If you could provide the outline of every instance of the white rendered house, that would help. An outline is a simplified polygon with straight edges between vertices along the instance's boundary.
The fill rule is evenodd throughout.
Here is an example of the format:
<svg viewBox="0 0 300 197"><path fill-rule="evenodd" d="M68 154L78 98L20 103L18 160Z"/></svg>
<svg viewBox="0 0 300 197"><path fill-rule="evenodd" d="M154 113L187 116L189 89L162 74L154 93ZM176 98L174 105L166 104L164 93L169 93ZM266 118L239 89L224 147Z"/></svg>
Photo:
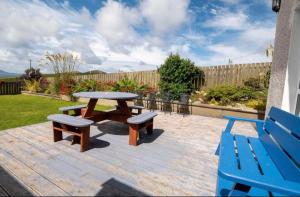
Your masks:
<svg viewBox="0 0 300 197"><path fill-rule="evenodd" d="M278 14L276 30L275 43L275 48L273 62L272 66L270 83L268 99L268 110L271 106L275 106L289 112L300 116L300 0L281 0L281 4L280 9Z"/></svg>

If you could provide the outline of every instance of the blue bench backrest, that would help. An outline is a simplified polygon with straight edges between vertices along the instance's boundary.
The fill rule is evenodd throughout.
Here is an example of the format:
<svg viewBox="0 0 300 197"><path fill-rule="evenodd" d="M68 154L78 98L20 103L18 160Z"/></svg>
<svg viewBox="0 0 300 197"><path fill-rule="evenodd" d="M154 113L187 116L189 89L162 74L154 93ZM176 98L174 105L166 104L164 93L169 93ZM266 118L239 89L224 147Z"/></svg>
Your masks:
<svg viewBox="0 0 300 197"><path fill-rule="evenodd" d="M300 118L284 111L280 109L273 107L270 112L264 126L264 134L260 136L260 139L265 148L275 164L280 171L281 175L286 179L291 181L300 182Z"/></svg>

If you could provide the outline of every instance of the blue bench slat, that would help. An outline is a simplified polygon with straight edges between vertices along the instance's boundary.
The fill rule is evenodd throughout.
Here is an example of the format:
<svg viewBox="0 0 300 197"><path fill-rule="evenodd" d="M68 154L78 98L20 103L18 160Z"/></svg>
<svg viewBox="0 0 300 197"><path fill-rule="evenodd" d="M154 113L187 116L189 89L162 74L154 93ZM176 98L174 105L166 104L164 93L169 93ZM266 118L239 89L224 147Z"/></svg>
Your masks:
<svg viewBox="0 0 300 197"><path fill-rule="evenodd" d="M238 135L235 136L237 146L240 163L241 170L243 171L247 171L247 173L255 174L255 175L259 176L260 174L260 172L257 164L254 158L249 145L246 137Z"/></svg>
<svg viewBox="0 0 300 197"><path fill-rule="evenodd" d="M156 115L157 117L157 114L153 112L147 112L143 113L133 117L127 119L127 123L132 124L140 124L144 123L149 120L155 117Z"/></svg>
<svg viewBox="0 0 300 197"><path fill-rule="evenodd" d="M260 136L260 139L265 148L275 164L284 178L285 178L292 181L300 182L300 175L299 168L293 163L290 160L282 150L278 148L278 146L267 134Z"/></svg>
<svg viewBox="0 0 300 197"><path fill-rule="evenodd" d="M287 181L282 179L278 179L274 176L257 175L249 173L245 170L239 170L237 167L235 157L233 136L228 133L223 133L221 140L220 155L219 162L218 175L227 180L251 186L255 188L262 189L269 191L273 191L278 193L282 193L288 195L300 195L300 184L295 182ZM222 190L222 186L218 186L219 190Z"/></svg>
<svg viewBox="0 0 300 197"><path fill-rule="evenodd" d="M76 110L77 109L85 108L88 106L86 105L78 105L74 106L70 106L60 107L59 110L62 111Z"/></svg>
<svg viewBox="0 0 300 197"><path fill-rule="evenodd" d="M267 153L259 139L251 137L248 138L258 160L263 172L265 176L271 176L278 180L283 181L282 175L280 173L276 167L274 163L269 156L269 154Z"/></svg>
<svg viewBox="0 0 300 197"><path fill-rule="evenodd" d="M268 116L272 119L279 122L281 124L285 127L287 128L299 137L300 137L300 117L295 116L289 113L274 107L272 107L270 111Z"/></svg>
<svg viewBox="0 0 300 197"><path fill-rule="evenodd" d="M300 146L300 140L298 139L294 136L289 133L270 119L267 119L266 121L265 128L272 136L276 141L294 160L300 164L300 152L299 154Z"/></svg>
<svg viewBox="0 0 300 197"><path fill-rule="evenodd" d="M235 153L234 141L233 136L229 133L224 133L226 132L222 133L220 149L220 153L219 166L220 167L227 170L235 170L238 168L238 164L237 159ZM225 160L221 158L226 158Z"/></svg>
<svg viewBox="0 0 300 197"><path fill-rule="evenodd" d="M63 114L52 114L47 117L48 120L56 122L63 124L64 124L76 127L84 127L89 126L94 123L93 122L93 121L85 119L80 117L76 117Z"/></svg>

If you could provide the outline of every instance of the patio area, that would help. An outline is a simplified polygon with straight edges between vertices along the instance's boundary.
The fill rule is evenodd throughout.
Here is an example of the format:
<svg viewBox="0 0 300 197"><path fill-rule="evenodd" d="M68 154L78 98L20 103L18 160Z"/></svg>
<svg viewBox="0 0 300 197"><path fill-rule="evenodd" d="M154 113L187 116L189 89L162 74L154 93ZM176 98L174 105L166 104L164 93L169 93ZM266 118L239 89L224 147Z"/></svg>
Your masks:
<svg viewBox="0 0 300 197"><path fill-rule="evenodd" d="M54 196L65 195L137 195L141 196L148 195L215 195L218 157L215 155L221 132L225 128L227 121L222 119L191 115L185 116L174 114L165 114L158 111L158 115L154 120L154 131L152 136L142 135L141 144L135 147L128 145L128 126L112 121L103 121L92 126L91 130L90 149L80 154L78 144L70 145L71 138L64 133L64 141L53 143L52 126L50 122L10 129L1 132L0 163L0 195L22 195L26 194ZM248 123L237 123L233 132L250 135L257 135L252 125Z"/></svg>

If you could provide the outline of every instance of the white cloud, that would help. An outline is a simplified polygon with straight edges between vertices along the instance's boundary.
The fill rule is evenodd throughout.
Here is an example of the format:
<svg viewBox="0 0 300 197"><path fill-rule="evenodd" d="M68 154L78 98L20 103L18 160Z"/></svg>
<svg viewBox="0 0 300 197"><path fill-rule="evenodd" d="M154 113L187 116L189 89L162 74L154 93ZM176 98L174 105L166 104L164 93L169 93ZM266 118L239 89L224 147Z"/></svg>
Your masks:
<svg viewBox="0 0 300 197"><path fill-rule="evenodd" d="M97 12L96 17L97 21L95 27L97 32L99 32L108 42L111 47L116 49L120 48L125 49L127 44L133 44L137 42L137 34L134 29L134 26L138 25L142 21L136 8L130 8L123 5L122 3L111 0L108 0L102 8Z"/></svg>
<svg viewBox="0 0 300 197"><path fill-rule="evenodd" d="M188 19L188 6L190 2L189 0L176 0L176 2L173 1L175 0L143 0L141 4L141 10L142 14L146 19L153 29L154 33L163 34L175 30L185 23Z"/></svg>
<svg viewBox="0 0 300 197"><path fill-rule="evenodd" d="M239 0L221 0L222 2L230 4L237 4L241 1Z"/></svg>
<svg viewBox="0 0 300 197"><path fill-rule="evenodd" d="M200 65L208 65L227 62L229 57L235 61L235 57L245 56L256 51L257 45L268 44L274 37L274 24L263 21L256 24L250 20L243 10L236 12L231 12L227 9L215 7L211 11L214 16L203 25L218 31L220 35L205 34L199 29L193 29L193 10L189 10L190 0L168 0L142 0L135 6L128 6L120 1L107 0L94 16L85 7L78 11L71 8L67 0L63 5L50 1L50 5L38 0L28 1L15 0L5 1L0 1L0 50L0 69L22 73L28 64L28 60L32 59L35 65L45 52L63 52L68 51L79 55L82 63L80 70L85 71L94 68L110 72L121 70L125 71L154 69L162 63L169 53L177 52L184 57L188 58ZM225 40L214 42L213 38L219 36L226 30L237 30L236 40L230 43ZM237 59L236 61L251 61L264 60L264 50L262 53L253 55L249 57ZM203 55L194 48L211 52ZM143 28L142 34L136 29Z"/></svg>
<svg viewBox="0 0 300 197"><path fill-rule="evenodd" d="M211 19L207 20L204 25L205 26L207 27L220 29L225 30L240 30L246 28L247 26L248 15L245 14L242 10L235 12L231 12L227 10L224 10L217 15L216 15Z"/></svg>

